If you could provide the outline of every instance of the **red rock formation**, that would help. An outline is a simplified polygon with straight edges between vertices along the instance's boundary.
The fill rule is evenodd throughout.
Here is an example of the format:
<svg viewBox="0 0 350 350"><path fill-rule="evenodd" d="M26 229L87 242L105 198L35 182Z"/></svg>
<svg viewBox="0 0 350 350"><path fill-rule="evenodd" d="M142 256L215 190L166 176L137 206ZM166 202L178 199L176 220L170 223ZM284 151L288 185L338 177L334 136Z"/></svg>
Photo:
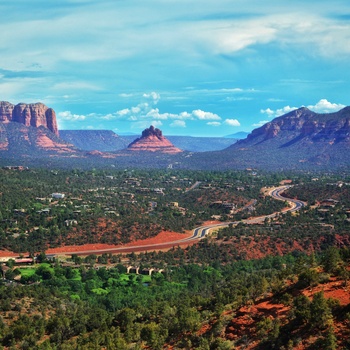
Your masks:
<svg viewBox="0 0 350 350"><path fill-rule="evenodd" d="M301 108L276 118L275 119L259 128L253 130L246 140L242 140L237 143L237 145L242 145L255 140L258 142L264 141L279 137L287 142L291 139L297 137L307 139L311 142L321 142L319 141L329 142L350 141L350 107L346 107L338 112L326 114L319 114L311 111L304 107Z"/></svg>
<svg viewBox="0 0 350 350"><path fill-rule="evenodd" d="M46 151L49 156L72 155L83 155L74 146L60 139L47 128L41 125L37 128L30 126L26 126L22 123L10 122L0 123L0 151L9 152L10 155L20 156L25 155L29 157L33 157L42 156Z"/></svg>
<svg viewBox="0 0 350 350"><path fill-rule="evenodd" d="M173 154L178 153L183 151L177 148L168 140L162 135L162 131L150 125L150 128L146 129L142 132L142 136L134 141L128 146L128 150L135 151L142 151L159 152Z"/></svg>
<svg viewBox="0 0 350 350"><path fill-rule="evenodd" d="M27 104L22 103L15 105L5 101L1 101L0 104L0 122L17 122L25 125L26 126L31 126L36 127L43 126L47 128L57 136L59 135L55 113L53 109L48 107L41 103Z"/></svg>

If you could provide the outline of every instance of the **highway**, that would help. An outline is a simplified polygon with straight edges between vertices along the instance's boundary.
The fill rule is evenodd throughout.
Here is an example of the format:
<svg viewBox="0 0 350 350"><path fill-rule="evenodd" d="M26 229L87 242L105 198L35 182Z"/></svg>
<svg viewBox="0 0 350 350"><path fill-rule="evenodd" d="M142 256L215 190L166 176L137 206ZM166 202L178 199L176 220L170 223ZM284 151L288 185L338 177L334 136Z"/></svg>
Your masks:
<svg viewBox="0 0 350 350"><path fill-rule="evenodd" d="M228 222L210 225L202 226L194 229L193 234L187 241L195 240L199 240L203 238L209 234L211 230L221 228L228 227L230 224L234 226L239 223L254 224L262 222L267 218L273 218L281 213L294 212L299 210L307 204L302 201L295 199L283 197L282 193L287 190L290 186L279 186L271 189L268 193L270 196L277 200L281 200L286 202L290 205L284 209L280 212L276 212L271 214L258 217L252 217L244 220L238 221Z"/></svg>
<svg viewBox="0 0 350 350"><path fill-rule="evenodd" d="M122 253L141 252L158 250L169 249L178 246L197 242L209 235L211 230L221 228L228 227L230 224L234 226L240 223L253 224L262 222L267 218L273 218L281 213L294 212L301 209L306 203L296 199L287 198L282 196L283 192L291 186L279 186L271 189L268 194L275 199L285 201L290 205L280 212L276 212L268 215L257 217L252 217L241 221L225 222L201 226L194 229L192 235L189 237L174 241L147 245L138 245L95 250L88 250L76 252L63 252L55 255L71 255L73 254L82 255L110 253L117 254ZM49 254L54 255L56 254Z"/></svg>

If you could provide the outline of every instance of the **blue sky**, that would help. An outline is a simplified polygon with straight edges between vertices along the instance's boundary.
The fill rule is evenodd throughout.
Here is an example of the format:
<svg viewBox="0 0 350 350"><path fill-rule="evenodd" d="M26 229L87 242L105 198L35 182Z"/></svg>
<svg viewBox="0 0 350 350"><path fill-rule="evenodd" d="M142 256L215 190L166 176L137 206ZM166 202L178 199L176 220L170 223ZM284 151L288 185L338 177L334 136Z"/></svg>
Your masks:
<svg viewBox="0 0 350 350"><path fill-rule="evenodd" d="M279 115L304 105L317 112L334 112L350 104L350 4L348 0L319 1L281 0L203 0L199 1L169 0L67 0L53 1L3 0L0 4L1 21L0 26L0 99L16 104L20 102L42 102L55 109L60 129L108 129L120 133L139 133L151 124L161 129L165 135L222 136L241 131L249 131Z"/></svg>

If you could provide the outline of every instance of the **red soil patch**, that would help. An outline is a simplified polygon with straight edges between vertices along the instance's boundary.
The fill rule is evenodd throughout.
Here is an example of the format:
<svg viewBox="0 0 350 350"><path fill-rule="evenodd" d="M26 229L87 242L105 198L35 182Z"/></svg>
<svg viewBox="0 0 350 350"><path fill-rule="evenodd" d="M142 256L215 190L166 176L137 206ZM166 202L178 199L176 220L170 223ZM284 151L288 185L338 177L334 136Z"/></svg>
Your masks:
<svg viewBox="0 0 350 350"><path fill-rule="evenodd" d="M332 278L331 281L324 284L317 285L317 286L303 291L303 294L307 296L312 298L313 295L318 292L323 291L325 298L331 298L339 300L340 305L346 305L350 304L350 287L349 282L346 288L344 285L344 281L335 279L337 278Z"/></svg>
<svg viewBox="0 0 350 350"><path fill-rule="evenodd" d="M252 334L256 333L256 323L264 317L268 317L272 319L277 318L281 319L285 318L287 314L290 309L291 308L282 304L277 304L272 302L270 297L267 298L263 299L255 305L247 305L242 307L237 311L236 316L230 323L226 330L226 337L230 340L235 340L241 337L245 334ZM256 343L251 343L247 350L255 347Z"/></svg>
<svg viewBox="0 0 350 350"><path fill-rule="evenodd" d="M149 238L143 240L139 240L122 245L101 244L97 243L87 244L76 246L65 246L54 248L49 248L46 252L46 254L50 254L71 253L78 253L82 251L89 251L98 250L113 249L123 247L143 246L148 245L154 245L164 243L172 242L184 239L192 235L192 231L188 231L184 234L168 231L161 231L157 236ZM0 257L18 257L21 253L15 253L10 251L2 250L0 252Z"/></svg>
<svg viewBox="0 0 350 350"><path fill-rule="evenodd" d="M115 248L126 247L141 246L158 244L163 243L171 242L183 239L190 237L192 233L188 232L184 234L181 234L176 232L166 231L161 231L157 236L145 239L132 242L122 245L101 244L97 243L81 245L77 246L66 246L55 248L51 248L46 251L46 254L57 254L65 252L78 253L82 251L113 249Z"/></svg>

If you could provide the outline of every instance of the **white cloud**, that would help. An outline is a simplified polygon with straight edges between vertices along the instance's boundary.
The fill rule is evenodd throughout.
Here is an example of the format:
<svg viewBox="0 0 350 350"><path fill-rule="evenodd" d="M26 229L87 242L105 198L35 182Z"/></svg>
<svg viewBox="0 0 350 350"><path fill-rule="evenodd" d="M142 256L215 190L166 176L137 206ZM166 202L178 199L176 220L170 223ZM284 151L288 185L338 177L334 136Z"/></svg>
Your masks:
<svg viewBox="0 0 350 350"><path fill-rule="evenodd" d="M206 112L201 110L195 110L192 112L192 116L200 120L221 120L221 118L216 114L210 112Z"/></svg>
<svg viewBox="0 0 350 350"><path fill-rule="evenodd" d="M221 122L209 122L206 124L212 126L216 127L221 125Z"/></svg>
<svg viewBox="0 0 350 350"><path fill-rule="evenodd" d="M160 99L160 95L159 94L155 92L150 92L152 93L144 93L143 96L144 98L152 100L155 103L153 104L157 104Z"/></svg>
<svg viewBox="0 0 350 350"><path fill-rule="evenodd" d="M122 109L114 113L105 115L99 117L106 120L114 120L112 119L121 120L138 121L146 119L159 120L178 120L176 121L185 120L221 120L220 116L214 113L205 111L198 109L191 112L184 111L179 113L167 113L169 112L162 113L159 109L154 107L160 99L160 94L153 92L149 94L143 94L142 97L147 98L150 102L142 102L135 106L127 108ZM182 126L185 124L181 122L181 125L179 124L176 126Z"/></svg>
<svg viewBox="0 0 350 350"><path fill-rule="evenodd" d="M257 122L259 123L252 124L253 127L260 127L265 124L269 122L269 121L264 120L262 121Z"/></svg>
<svg viewBox="0 0 350 350"><path fill-rule="evenodd" d="M158 120L155 120L151 122L151 126L152 125L155 127L159 127L163 125L163 123L162 122Z"/></svg>
<svg viewBox="0 0 350 350"><path fill-rule="evenodd" d="M186 126L186 122L182 120L176 120L169 125L172 127L180 127L185 128Z"/></svg>
<svg viewBox="0 0 350 350"><path fill-rule="evenodd" d="M264 109L266 110L261 109L260 111L262 114L266 114L270 117L272 118L280 116L290 112L296 109L298 109L298 107L294 107L286 106L284 107L276 110L272 110L271 108Z"/></svg>
<svg viewBox="0 0 350 350"><path fill-rule="evenodd" d="M308 108L318 113L328 113L335 112L347 106L340 104L332 103L330 102L326 99L322 99L314 105L307 106L307 108Z"/></svg>
<svg viewBox="0 0 350 350"><path fill-rule="evenodd" d="M328 113L335 112L345 107L346 106L342 104L332 103L330 102L326 99L322 99L319 101L314 105L310 105L306 107L314 112L321 113ZM261 108L260 112L267 115L272 118L280 116L288 113L296 109L298 109L298 107L294 107L286 106L285 107L275 110L270 109L272 108L262 109Z"/></svg>
<svg viewBox="0 0 350 350"><path fill-rule="evenodd" d="M235 127L240 126L240 122L236 119L225 119L224 123L230 126L234 126Z"/></svg>
<svg viewBox="0 0 350 350"><path fill-rule="evenodd" d="M58 113L58 119L64 120L67 121L81 121L86 119L86 117L85 115L81 115L73 114L69 111L66 111Z"/></svg>

